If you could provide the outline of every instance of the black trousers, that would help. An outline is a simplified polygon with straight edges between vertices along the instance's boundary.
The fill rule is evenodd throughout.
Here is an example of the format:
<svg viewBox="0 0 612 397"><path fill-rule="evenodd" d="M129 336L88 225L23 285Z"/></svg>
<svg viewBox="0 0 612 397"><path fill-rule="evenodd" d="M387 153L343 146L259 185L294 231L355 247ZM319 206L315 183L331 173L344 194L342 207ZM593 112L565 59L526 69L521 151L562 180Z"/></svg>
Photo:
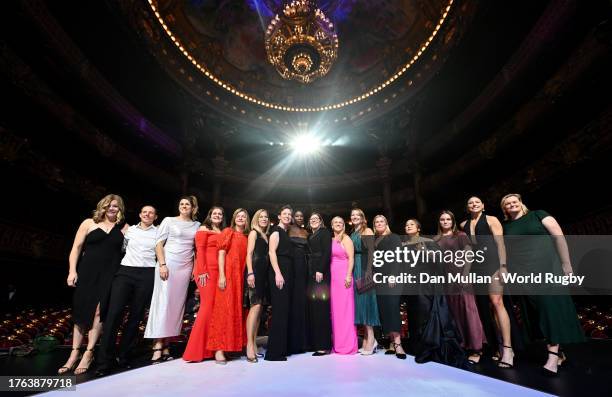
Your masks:
<svg viewBox="0 0 612 397"><path fill-rule="evenodd" d="M276 286L275 277L275 273L271 265L269 271L269 282L271 293L272 316L265 359L271 361L284 359L288 354L288 340L290 311L292 292L293 269L292 268L292 258L279 256L278 262L281 273L285 281L284 288L280 289Z"/></svg>
<svg viewBox="0 0 612 397"><path fill-rule="evenodd" d="M154 284L154 267L146 268L125 266L121 266L113 278L106 320L103 324L103 329L98 356L99 367L108 368L114 364L115 354L115 343L119 327L123 321L125 306L129 305L129 316L123 330L119 348L119 359L124 361L129 359L129 355L137 343L138 329L139 324L143 317L146 307L150 305Z"/></svg>
<svg viewBox="0 0 612 397"><path fill-rule="evenodd" d="M308 350L309 344L307 333L307 293L308 271L308 266L305 255L301 254L294 257L293 268L293 279L291 305L289 312L289 327L290 331L289 338L289 354L295 354L302 353Z"/></svg>

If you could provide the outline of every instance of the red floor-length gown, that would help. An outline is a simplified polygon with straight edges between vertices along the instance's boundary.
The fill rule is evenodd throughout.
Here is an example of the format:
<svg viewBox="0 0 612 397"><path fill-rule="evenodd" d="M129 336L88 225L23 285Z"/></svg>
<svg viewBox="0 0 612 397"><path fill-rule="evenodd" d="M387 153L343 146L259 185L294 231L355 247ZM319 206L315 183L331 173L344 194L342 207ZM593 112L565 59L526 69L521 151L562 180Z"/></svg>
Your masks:
<svg viewBox="0 0 612 397"><path fill-rule="evenodd" d="M227 351L241 351L246 344L246 332L242 305L244 277L247 249L247 236L230 228L226 228L221 233L218 244L218 249L226 251L225 264L226 287L223 291L217 287L206 347L212 351L222 350Z"/></svg>
<svg viewBox="0 0 612 397"><path fill-rule="evenodd" d="M221 234L210 231L197 231L195 236L196 258L193 274L200 293L200 307L183 356L184 361L201 361L207 358L212 358L214 353L206 348L206 343L208 339L209 329L215 299L215 295L218 288L218 241ZM201 286L198 281L198 275L208 273L209 277L205 286Z"/></svg>

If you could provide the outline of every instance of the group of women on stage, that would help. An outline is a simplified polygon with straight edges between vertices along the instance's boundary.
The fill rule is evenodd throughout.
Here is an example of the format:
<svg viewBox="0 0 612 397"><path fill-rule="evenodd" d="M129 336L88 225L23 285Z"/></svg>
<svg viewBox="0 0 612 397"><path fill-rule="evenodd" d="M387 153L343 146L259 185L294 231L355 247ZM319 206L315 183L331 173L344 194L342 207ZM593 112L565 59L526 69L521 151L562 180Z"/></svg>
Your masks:
<svg viewBox="0 0 612 397"><path fill-rule="evenodd" d="M186 361L195 362L214 357L216 364L227 364L226 352L241 352L245 347L248 363L258 362L257 334L263 308L271 304L272 310L265 360L284 361L291 354L313 351L313 357L331 353L372 355L379 349L374 329L380 326L391 342L386 353L401 359L407 358L400 339L402 322L399 305L406 300L411 344L418 362L433 360L463 367L467 356L471 364L479 362L483 353L491 355L503 369L514 367L514 349L519 339L518 325L509 314L511 307L500 282L492 282L484 293L472 285L458 285L443 293L427 287L404 298L394 284L380 285L373 282L372 258L376 250L387 251L406 246L410 249L483 250L487 254L484 262L462 267L447 264L447 272L472 272L489 276L511 271L528 272L535 257L551 270L557 265L567 274L572 272L568 254L560 244L544 247L548 253L536 255L534 251L543 247L512 247L518 256L507 255L502 235L563 235L557 221L544 211L529 211L518 194L509 194L500 201L505 221L484 214L484 205L478 197L471 197L467 202L468 218L458 225L452 212L444 211L439 215L437 236L433 239L422 237L420 221L410 218L405 224L405 239L392 232L384 215L375 215L371 229L362 209L350 211L351 233L341 216L333 217L328 227L320 213L312 212L305 226L305 214L288 206L281 207L272 226L272 215L263 209L256 211L251 221L247 210L240 208L234 211L226 228L224 208L217 206L210 208L202 225L197 221L198 205L195 196L184 196L179 203L179 216L163 218L154 238L155 264L154 283L145 337L154 340L152 362L159 362L171 358L165 339L180 334L188 286L192 279L200 292L200 307L183 356ZM80 348L84 332L89 330L88 352L92 352L100 332L112 278L121 258L124 206L120 196L110 195L100 201L92 219L85 220L79 229L70 258L69 286L77 286L74 297L75 334L73 348ZM532 327L547 339L549 357L542 370L553 376L566 359L559 345L584 340L570 295L549 296L526 296L523 302L538 313ZM86 371L93 358L84 355L78 367ZM363 344L358 349L357 326L364 326ZM73 369L78 357L72 354L63 369ZM390 263L385 271L398 271ZM421 262L417 268L429 265Z"/></svg>

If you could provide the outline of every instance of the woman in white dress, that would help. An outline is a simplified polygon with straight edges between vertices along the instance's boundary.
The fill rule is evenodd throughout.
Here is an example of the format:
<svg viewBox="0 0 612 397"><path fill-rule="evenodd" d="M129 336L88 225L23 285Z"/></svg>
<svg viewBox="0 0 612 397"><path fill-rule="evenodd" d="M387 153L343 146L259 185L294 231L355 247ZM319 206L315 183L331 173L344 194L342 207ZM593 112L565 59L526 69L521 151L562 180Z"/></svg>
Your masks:
<svg viewBox="0 0 612 397"><path fill-rule="evenodd" d="M148 320L144 336L145 338L154 339L152 362L156 363L172 359L169 352L168 346L164 344L166 338L179 335L181 330L187 292L192 273L194 254L194 236L201 223L195 220L198 212L198 204L195 196L182 196L179 202L179 217L165 217L157 230L156 246L157 264L155 272L155 282Z"/></svg>

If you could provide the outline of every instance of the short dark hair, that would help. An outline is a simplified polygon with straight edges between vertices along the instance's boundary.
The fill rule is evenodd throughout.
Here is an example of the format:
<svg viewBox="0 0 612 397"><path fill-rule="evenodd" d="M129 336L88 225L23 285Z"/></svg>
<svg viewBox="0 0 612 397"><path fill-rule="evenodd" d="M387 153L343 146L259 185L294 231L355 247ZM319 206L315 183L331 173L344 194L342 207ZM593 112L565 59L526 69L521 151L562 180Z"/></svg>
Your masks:
<svg viewBox="0 0 612 397"><path fill-rule="evenodd" d="M148 204L146 204L142 206L140 211L143 211L141 210L145 208L143 207L149 207L153 208L156 214L157 214L157 209L154 205Z"/></svg>
<svg viewBox="0 0 612 397"><path fill-rule="evenodd" d="M285 209L289 209L292 213L293 215L293 208L288 204L284 204L286 205L281 206L277 214L280 215Z"/></svg>

